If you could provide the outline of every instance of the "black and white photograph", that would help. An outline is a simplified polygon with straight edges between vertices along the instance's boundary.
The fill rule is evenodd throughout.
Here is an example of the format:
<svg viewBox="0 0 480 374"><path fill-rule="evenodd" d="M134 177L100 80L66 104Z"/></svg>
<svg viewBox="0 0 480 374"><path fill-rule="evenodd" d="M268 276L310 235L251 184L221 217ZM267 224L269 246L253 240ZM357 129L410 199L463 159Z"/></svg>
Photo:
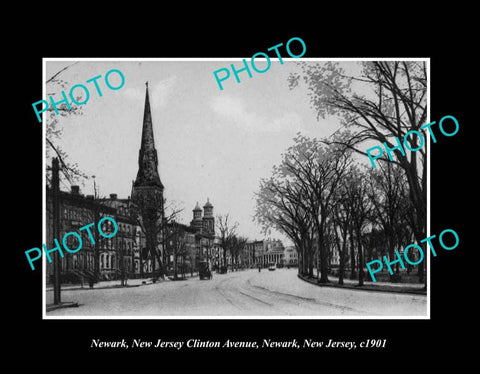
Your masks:
<svg viewBox="0 0 480 374"><path fill-rule="evenodd" d="M43 130L43 247L27 254L29 267L43 270L43 319L430 319L430 263L459 244L456 231L430 232L430 147L441 137L454 136L459 124L454 112L444 118L430 119L430 58L301 58L302 43L296 38L278 59L273 52L249 58L43 58L44 98L32 106Z"/></svg>
<svg viewBox="0 0 480 374"><path fill-rule="evenodd" d="M387 367L410 372L450 360L460 367L469 365L475 309L476 246L470 239L476 211L475 182L475 88L474 31L465 17L469 10L435 9L435 15L403 6L377 12L363 3L361 12L344 6L332 13L322 4L317 11L305 4L289 4L282 19L269 14L271 24L234 4L243 18L240 24L222 7L223 17L209 19L190 7L174 18L147 7L116 5L105 12L77 3L73 12L50 6L33 15L37 21L5 34L4 77L5 150L3 179L5 196L3 279L7 364L19 370L46 368L49 372L147 370L185 372L248 371L309 371L369 372ZM216 7L202 4L208 13ZM306 18L315 13L315 23Z"/></svg>

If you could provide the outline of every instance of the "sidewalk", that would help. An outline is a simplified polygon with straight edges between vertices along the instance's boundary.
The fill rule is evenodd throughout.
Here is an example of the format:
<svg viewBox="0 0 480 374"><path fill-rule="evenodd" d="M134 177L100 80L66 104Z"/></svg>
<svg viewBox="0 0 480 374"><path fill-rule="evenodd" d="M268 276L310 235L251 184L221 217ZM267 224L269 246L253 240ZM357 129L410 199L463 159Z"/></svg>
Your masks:
<svg viewBox="0 0 480 374"><path fill-rule="evenodd" d="M95 283L93 289L118 288L123 286L119 285L121 284L120 280L113 280L111 281L102 281ZM83 290L89 289L89 285L86 281L83 285L79 284L62 284L61 287L62 290L80 290L85 289ZM130 279L127 281L127 285L123 287L137 287L143 284L141 282L152 283L152 279L148 279ZM47 284L46 289L47 292L53 291L53 284ZM160 283L163 280L159 280Z"/></svg>
<svg viewBox="0 0 480 374"><path fill-rule="evenodd" d="M127 286L121 286L121 281L119 280L101 281L94 284L93 290L98 289L120 288L133 287L138 287L143 285L147 285L154 284L152 278L133 278L127 280ZM61 287L62 290L85 290L89 289L88 281L83 284L83 288L81 284L62 284ZM168 282L173 281L169 277L165 276L165 279L157 278L156 283ZM46 284L46 292L53 292L53 284ZM185 275L185 280L193 277L189 273ZM198 273L194 273L193 278L198 277ZM184 279L177 279L180 281Z"/></svg>
<svg viewBox="0 0 480 374"><path fill-rule="evenodd" d="M364 286L358 286L358 280L352 280L345 278L343 279L344 285L338 285L338 278L330 275L328 277L330 281L329 283L317 283L317 277L309 278L298 274L298 277L303 280L312 284L322 287L334 287L348 289L364 290L368 291L385 292L410 293L424 295L428 294L424 288L424 284L414 283L401 283L379 282L364 281Z"/></svg>

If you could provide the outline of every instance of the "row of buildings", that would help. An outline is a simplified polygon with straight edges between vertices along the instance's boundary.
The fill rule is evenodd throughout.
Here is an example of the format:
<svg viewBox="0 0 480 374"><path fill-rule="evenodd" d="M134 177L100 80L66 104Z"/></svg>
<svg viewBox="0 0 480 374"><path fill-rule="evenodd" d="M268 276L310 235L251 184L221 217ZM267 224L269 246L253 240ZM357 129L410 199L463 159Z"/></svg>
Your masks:
<svg viewBox="0 0 480 374"><path fill-rule="evenodd" d="M284 247L281 241L277 239L268 239L262 240L248 241L242 254L241 258L246 267L255 267L259 266L264 267L268 266L272 264L286 266L298 266L298 256L297 252L293 246Z"/></svg>
<svg viewBox="0 0 480 374"><path fill-rule="evenodd" d="M217 270L224 266L231 269L233 265L232 256L227 251L226 259L227 263L223 264L223 249L218 238L215 234L215 219L213 213L213 205L207 200L202 210L198 203L193 210L193 218L189 225L182 224L172 220L165 224L165 229L159 233L157 238L159 258L149 255L146 248L146 236L140 222L131 216L131 198L121 199L115 194L110 194L109 198L94 198L94 196L81 194L78 186L73 186L69 192L61 191L59 196L60 206L60 225L59 230L60 238L69 232L79 232L82 236L82 249L76 253L67 253L61 258L62 280L74 282L95 274L102 280L153 276L153 270L162 268L165 274L196 272L200 261L207 261L213 270ZM298 262L297 252L294 247L284 247L281 241L276 239L248 241L238 257L238 268L266 267L272 264L288 266L296 266ZM107 216L114 218L118 227L117 234L110 239L94 233L95 245L89 238L86 230L78 231L82 227L94 222L94 228L101 218ZM47 189L47 243L53 243L53 191ZM79 247L74 236L69 236L66 244L71 248ZM53 264L47 262L48 281L53 281ZM108 228L102 231L108 232Z"/></svg>
<svg viewBox="0 0 480 374"><path fill-rule="evenodd" d="M126 198L118 198L117 194L112 194L107 198L81 194L78 186L72 186L70 191L59 191L59 187L48 187L46 193L47 248L53 248L54 238L60 240L67 232L76 232L82 234L82 249L75 253L68 253L59 259L61 280L75 282L87 277L99 279L122 279L136 277L174 275L181 273L197 271L200 262L205 261L214 270L233 266L231 254L227 252L225 259L219 238L215 234L215 222L213 207L208 198L202 209L198 204L194 207L192 220L189 225L178 222L173 218L165 216L164 207L163 186L158 171L158 159L154 141L152 120L147 82L141 143L138 160L138 170L136 178L132 184L132 195ZM240 253L235 266L242 267L267 266L272 263L296 266L296 251L291 248L285 249L279 240L249 241ZM114 218L118 226L117 234L110 238L101 237L95 230L94 244L89 238L87 231L78 231L81 227L94 223L94 228L105 215ZM52 283L54 276L54 264L47 262L47 280ZM74 236L69 236L66 244L70 248L77 248L78 244Z"/></svg>
<svg viewBox="0 0 480 374"><path fill-rule="evenodd" d="M60 259L62 277L63 281L75 281L96 274L101 280L150 276L155 269L160 269L168 275L176 269L196 270L199 261L210 260L219 257L220 248L215 244L213 206L208 200L202 211L197 204L194 210L194 217L190 225L184 225L173 220L164 223L164 228L157 235L156 257L147 252L145 231L141 222L132 213L132 198L121 199L115 194L110 194L109 198L96 198L92 195L82 195L78 186L73 186L69 192L61 191L58 197L60 209L59 226L57 233L59 241L67 232L78 232L82 237L82 249L73 255L65 251L65 256ZM99 235L92 229L95 244L89 238L86 230L79 231L80 228L92 223L96 226L99 220L106 216L114 218L118 227L116 235L111 238L106 238ZM47 248L51 248L55 237L53 227L53 205L54 197L51 189L47 189L46 211L47 215ZM66 243L69 248L78 248L78 243L72 242L78 240L73 236L69 236ZM47 262L47 279L51 281L53 277L53 263Z"/></svg>

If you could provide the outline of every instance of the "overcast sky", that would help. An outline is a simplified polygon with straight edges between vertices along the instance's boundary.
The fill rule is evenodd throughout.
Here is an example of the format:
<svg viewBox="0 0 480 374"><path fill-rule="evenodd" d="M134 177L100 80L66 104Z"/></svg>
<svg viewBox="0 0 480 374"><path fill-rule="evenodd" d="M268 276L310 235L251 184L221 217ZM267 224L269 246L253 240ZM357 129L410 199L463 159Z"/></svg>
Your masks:
<svg viewBox="0 0 480 374"><path fill-rule="evenodd" d="M66 95L74 84L84 84L90 88L90 98L87 104L81 106L83 115L62 117L60 123L64 133L59 143L72 161L89 176L95 175L98 191L102 197L116 192L121 199L131 195L131 184L138 170L138 154L140 145L145 95L145 82L148 81L156 148L158 152L160 178L165 187L165 198L184 210L180 220L188 224L192 218L192 211L197 201L203 206L209 197L216 215L229 213L232 220L240 222L238 233L253 239L263 239L260 228L252 220L255 205L254 194L258 189L260 179L269 176L273 165L280 163L282 152L290 145L297 132L316 137L329 136L340 124L336 119L318 120L310 104L305 87L289 90L287 80L289 73L298 69L295 60L285 60L283 65L272 59L272 67L262 75L252 71L253 77L249 78L246 72L240 73L241 83L237 83L233 75L224 84L224 91L219 90L212 71L234 64L241 67L241 61L81 61L63 72L58 77L66 82ZM119 69L125 77L125 84L121 89L114 91L107 88L103 78L110 69ZM46 61L46 79L73 62L66 61ZM98 75L103 76L97 81L104 95L99 98L93 84L85 81ZM81 185L82 194L93 194L93 180ZM47 93L62 91L59 86L49 83ZM286 238L273 232L271 237ZM112 85L118 83L112 73Z"/></svg>

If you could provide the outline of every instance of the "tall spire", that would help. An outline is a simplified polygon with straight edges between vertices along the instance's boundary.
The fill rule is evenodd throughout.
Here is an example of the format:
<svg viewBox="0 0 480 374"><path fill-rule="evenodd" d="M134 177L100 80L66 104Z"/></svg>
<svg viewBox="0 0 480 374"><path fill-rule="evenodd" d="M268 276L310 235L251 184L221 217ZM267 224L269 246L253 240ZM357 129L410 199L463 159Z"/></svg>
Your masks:
<svg viewBox="0 0 480 374"><path fill-rule="evenodd" d="M151 112L149 99L148 82L146 82L146 93L143 123L141 145L138 162L139 167L136 179L133 186L157 186L163 189L163 185L161 182L158 172L158 160L157 151L155 147L153 129Z"/></svg>

